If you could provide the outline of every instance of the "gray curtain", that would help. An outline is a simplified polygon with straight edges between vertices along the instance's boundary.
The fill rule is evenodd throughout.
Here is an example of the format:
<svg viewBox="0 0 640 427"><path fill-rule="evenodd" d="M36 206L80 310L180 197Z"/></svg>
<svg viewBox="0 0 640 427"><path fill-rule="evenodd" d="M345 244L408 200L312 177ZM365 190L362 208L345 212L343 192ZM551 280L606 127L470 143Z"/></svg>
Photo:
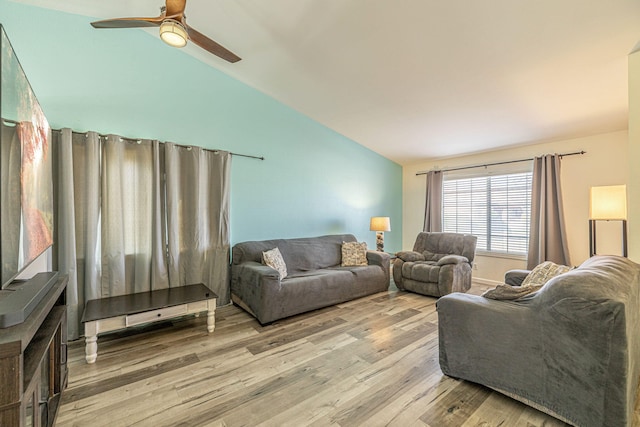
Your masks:
<svg viewBox="0 0 640 427"><path fill-rule="evenodd" d="M115 135L108 135L102 144L101 205L102 225L101 229L102 255L101 297L122 295L168 287L165 258L163 252L157 250L164 226L162 218L157 215L163 212L161 198L157 197L160 169L159 157L156 152L161 148L158 141L145 140L135 141L127 140Z"/></svg>
<svg viewBox="0 0 640 427"><path fill-rule="evenodd" d="M565 228L561 188L560 155L546 155L534 158L533 173L530 235L527 264L527 268L531 269L545 261L550 261L564 265L570 265L570 261Z"/></svg>
<svg viewBox="0 0 640 427"><path fill-rule="evenodd" d="M423 231L428 232L441 232L443 227L442 212L442 201L443 173L440 171L428 171L427 176L426 199L424 224Z"/></svg>
<svg viewBox="0 0 640 427"><path fill-rule="evenodd" d="M151 289L165 289L169 287L169 282L167 260L166 195L164 180L165 176L164 163L164 147L156 139L153 143L153 164L160 167L154 167L153 172L152 194L153 194L152 204L153 208L152 213L152 238L151 257L152 261L151 272Z"/></svg>
<svg viewBox="0 0 640 427"><path fill-rule="evenodd" d="M168 245L168 260L169 281L172 286L196 283L203 283L217 294L219 304L226 304L230 301L229 272L230 251L229 246L229 192L231 157L230 153L223 151L211 151L196 147L187 147L166 143L165 148Z"/></svg>
<svg viewBox="0 0 640 427"><path fill-rule="evenodd" d="M79 317L82 313L82 308L78 309L78 278L76 261L74 192L72 186L64 185L64 183L73 182L73 167L59 169L60 163L72 164L72 146L70 138L65 139L65 144L61 143L60 138L56 138L56 134L52 134L52 150L53 176L55 181L54 190L54 205L55 215L53 261L54 269L68 274L67 296L68 314L68 328L75 337L78 333ZM71 203L59 203L60 200L65 200ZM62 132L66 133L67 129Z"/></svg>
<svg viewBox="0 0 640 427"><path fill-rule="evenodd" d="M93 131L85 135L72 133L70 129L64 129L59 133L52 133L52 147L54 170L54 192L55 226L53 268L69 276L67 289L68 333L69 340L82 335L81 321L85 300L100 298L100 237L99 233L100 197L100 137Z"/></svg>
<svg viewBox="0 0 640 427"><path fill-rule="evenodd" d="M168 174L165 188L165 149L174 150L172 145L149 140L131 141L112 134L104 139L94 132L79 134L64 129L53 135L55 175L56 236L54 250L54 268L69 275L67 294L68 310L68 337L73 340L84 334L80 320L87 300L201 282L206 283L220 296L219 305L228 303L229 231L228 227L229 153L214 153L199 149L203 153L194 161L191 155L175 155L170 159L184 166ZM180 273L170 277L167 261L167 242L171 247L173 235L180 237L170 257ZM168 221L166 206L175 205L180 214ZM212 161L220 157L225 161ZM217 207L224 212L215 213Z"/></svg>

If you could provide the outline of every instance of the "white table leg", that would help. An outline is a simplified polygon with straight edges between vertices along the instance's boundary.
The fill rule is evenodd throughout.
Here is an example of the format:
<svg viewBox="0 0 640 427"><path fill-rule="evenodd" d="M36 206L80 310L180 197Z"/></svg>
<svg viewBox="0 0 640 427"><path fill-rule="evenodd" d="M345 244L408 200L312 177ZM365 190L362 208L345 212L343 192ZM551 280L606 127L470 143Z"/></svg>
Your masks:
<svg viewBox="0 0 640 427"><path fill-rule="evenodd" d="M215 329L215 308L213 309L208 311L207 314L207 329L209 333L212 333Z"/></svg>
<svg viewBox="0 0 640 427"><path fill-rule="evenodd" d="M209 299L207 305L208 309L207 314L207 329L209 333L213 332L215 328L215 316L216 304L216 300L215 298L213 299Z"/></svg>
<svg viewBox="0 0 640 427"><path fill-rule="evenodd" d="M85 325L85 335L86 339L85 354L85 358L87 363L91 364L95 362L97 358L97 326L95 322L86 322Z"/></svg>

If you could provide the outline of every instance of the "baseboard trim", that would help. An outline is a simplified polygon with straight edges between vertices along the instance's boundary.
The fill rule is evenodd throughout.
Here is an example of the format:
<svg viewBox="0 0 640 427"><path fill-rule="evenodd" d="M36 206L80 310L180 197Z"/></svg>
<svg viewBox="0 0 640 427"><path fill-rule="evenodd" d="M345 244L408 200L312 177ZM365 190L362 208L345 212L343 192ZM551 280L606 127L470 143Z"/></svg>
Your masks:
<svg viewBox="0 0 640 427"><path fill-rule="evenodd" d="M492 286L496 286L500 284L502 284L505 282L501 282L493 280L481 278L473 277L472 281L478 284Z"/></svg>

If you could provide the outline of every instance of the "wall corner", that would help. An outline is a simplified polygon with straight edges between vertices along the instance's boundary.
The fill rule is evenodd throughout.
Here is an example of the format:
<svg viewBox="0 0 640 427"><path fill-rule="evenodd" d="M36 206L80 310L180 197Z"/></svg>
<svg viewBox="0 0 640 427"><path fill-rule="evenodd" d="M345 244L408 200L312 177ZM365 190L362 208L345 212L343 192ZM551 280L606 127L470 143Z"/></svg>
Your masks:
<svg viewBox="0 0 640 427"><path fill-rule="evenodd" d="M638 165L640 162L640 42L628 56L628 99L629 103L628 124L629 171L628 188L628 234L629 258L636 262L640 262L640 169Z"/></svg>

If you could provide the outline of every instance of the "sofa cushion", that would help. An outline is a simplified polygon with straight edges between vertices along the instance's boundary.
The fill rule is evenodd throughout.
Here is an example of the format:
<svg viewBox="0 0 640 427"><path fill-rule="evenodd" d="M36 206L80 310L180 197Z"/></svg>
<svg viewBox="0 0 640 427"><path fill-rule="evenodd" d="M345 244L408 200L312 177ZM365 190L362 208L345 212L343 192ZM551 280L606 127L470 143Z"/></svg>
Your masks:
<svg viewBox="0 0 640 427"><path fill-rule="evenodd" d="M283 258L277 246L276 248L262 253L263 260L263 264L264 264L278 271L280 275L280 279L283 279L287 277L287 268Z"/></svg>
<svg viewBox="0 0 640 427"><path fill-rule="evenodd" d="M441 267L432 261L420 261L418 262L405 262L402 266L402 273L403 277L412 280L424 282L438 283L438 280Z"/></svg>
<svg viewBox="0 0 640 427"><path fill-rule="evenodd" d="M556 264L550 261L545 261L534 268L526 277L523 281L521 286L534 285L543 285L552 278L569 271L573 268L566 266Z"/></svg>
<svg viewBox="0 0 640 427"><path fill-rule="evenodd" d="M345 267L350 266L363 266L368 265L367 261L366 254L367 249L366 242L342 242L341 252L342 256L341 266Z"/></svg>

